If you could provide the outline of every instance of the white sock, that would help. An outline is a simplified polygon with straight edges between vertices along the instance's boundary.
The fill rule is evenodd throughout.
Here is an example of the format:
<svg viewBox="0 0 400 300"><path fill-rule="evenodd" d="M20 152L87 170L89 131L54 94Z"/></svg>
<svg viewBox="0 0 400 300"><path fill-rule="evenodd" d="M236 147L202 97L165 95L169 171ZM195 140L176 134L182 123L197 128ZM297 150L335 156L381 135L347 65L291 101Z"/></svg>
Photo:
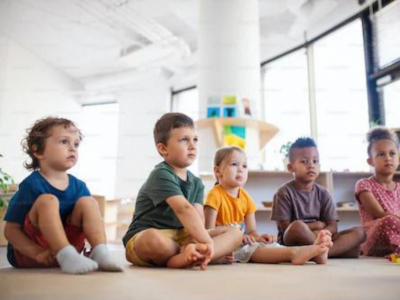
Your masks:
<svg viewBox="0 0 400 300"><path fill-rule="evenodd" d="M91 258L98 263L100 269L104 271L116 272L120 272L123 271L122 265L112 256L106 245L107 244L99 244L93 249L91 254Z"/></svg>
<svg viewBox="0 0 400 300"><path fill-rule="evenodd" d="M84 274L98 269L98 264L94 261L84 256L79 254L74 246L68 245L60 250L57 254L56 258L61 268L64 273L77 274Z"/></svg>

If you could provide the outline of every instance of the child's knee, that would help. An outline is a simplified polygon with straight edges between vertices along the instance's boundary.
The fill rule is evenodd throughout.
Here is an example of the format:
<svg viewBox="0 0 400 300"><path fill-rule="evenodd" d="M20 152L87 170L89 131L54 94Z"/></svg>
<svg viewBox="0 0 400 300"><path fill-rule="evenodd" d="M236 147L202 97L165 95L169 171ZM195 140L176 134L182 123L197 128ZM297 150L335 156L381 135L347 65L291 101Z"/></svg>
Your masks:
<svg viewBox="0 0 400 300"><path fill-rule="evenodd" d="M285 232L285 235L292 235L297 236L305 234L307 230L309 230L308 226L302 221L300 220L295 220L297 221L293 221L288 227Z"/></svg>
<svg viewBox="0 0 400 300"><path fill-rule="evenodd" d="M95 198L89 196L85 196L78 199L75 204L74 209L99 209L99 207L98 203Z"/></svg>
<svg viewBox="0 0 400 300"><path fill-rule="evenodd" d="M142 251L155 254L162 253L170 252L173 245L172 241L169 240L165 237L156 229L151 228L144 231L136 241L136 248L140 248Z"/></svg>
<svg viewBox="0 0 400 300"><path fill-rule="evenodd" d="M59 201L57 197L51 194L41 194L35 201L28 215L29 218L33 224L36 224L37 222L38 217L41 212L50 211L59 211Z"/></svg>
<svg viewBox="0 0 400 300"><path fill-rule="evenodd" d="M59 201L57 197L55 195L51 194L41 194L36 200L33 205L33 208L37 208L53 206L59 207Z"/></svg>
<svg viewBox="0 0 400 300"><path fill-rule="evenodd" d="M364 242L366 238L366 234L364 229L361 227L356 227L352 229L352 230L358 239L360 243Z"/></svg>
<svg viewBox="0 0 400 300"><path fill-rule="evenodd" d="M399 230L400 228L400 220L395 216L391 215L387 215L382 218L381 224L389 227L392 228L398 227Z"/></svg>

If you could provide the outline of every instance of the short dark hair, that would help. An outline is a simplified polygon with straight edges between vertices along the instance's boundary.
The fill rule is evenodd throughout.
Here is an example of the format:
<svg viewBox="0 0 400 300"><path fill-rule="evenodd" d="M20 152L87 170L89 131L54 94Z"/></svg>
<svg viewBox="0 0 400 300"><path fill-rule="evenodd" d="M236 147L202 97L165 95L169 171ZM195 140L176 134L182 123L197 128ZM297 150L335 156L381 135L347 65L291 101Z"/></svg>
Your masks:
<svg viewBox="0 0 400 300"><path fill-rule="evenodd" d="M383 126L375 126L368 131L367 136L368 147L367 150L369 157L371 156L371 151L373 143L374 143L380 140L390 140L394 142L398 148L399 141L395 132Z"/></svg>
<svg viewBox="0 0 400 300"><path fill-rule="evenodd" d="M48 117L43 119L37 120L31 128L27 129L27 134L25 138L21 142L23 150L32 159L32 163L24 162L24 167L29 170L36 170L40 168L39 160L35 157L35 153L40 154L44 153L46 139L51 136L53 127L62 126L65 128L75 127L78 132L80 141L83 137L82 134L75 124L75 123L67 119L54 117Z"/></svg>
<svg viewBox="0 0 400 300"><path fill-rule="evenodd" d="M188 116L182 113L173 112L171 113L166 113L159 119L157 121L154 128L154 139L156 145L160 143L167 145L172 130L178 128L187 127L194 128L194 123L192 119Z"/></svg>
<svg viewBox="0 0 400 300"><path fill-rule="evenodd" d="M317 146L314 140L310 137L301 137L297 139L296 140L290 147L289 150L289 161L293 161L294 158L293 155L295 149L300 149L304 148L313 147L317 148Z"/></svg>

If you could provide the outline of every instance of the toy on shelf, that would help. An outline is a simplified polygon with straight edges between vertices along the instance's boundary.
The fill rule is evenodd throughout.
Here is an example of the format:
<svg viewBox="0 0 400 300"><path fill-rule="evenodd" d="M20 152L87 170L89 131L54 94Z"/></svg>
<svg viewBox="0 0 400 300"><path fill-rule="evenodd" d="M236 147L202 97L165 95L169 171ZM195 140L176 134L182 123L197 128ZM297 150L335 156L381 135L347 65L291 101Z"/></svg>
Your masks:
<svg viewBox="0 0 400 300"><path fill-rule="evenodd" d="M217 118L221 117L226 118L230 118L239 117L243 118L252 116L251 109L251 102L250 98L246 97L241 99L238 95L234 94L225 94L223 95L212 95L208 97L207 104L207 118Z"/></svg>

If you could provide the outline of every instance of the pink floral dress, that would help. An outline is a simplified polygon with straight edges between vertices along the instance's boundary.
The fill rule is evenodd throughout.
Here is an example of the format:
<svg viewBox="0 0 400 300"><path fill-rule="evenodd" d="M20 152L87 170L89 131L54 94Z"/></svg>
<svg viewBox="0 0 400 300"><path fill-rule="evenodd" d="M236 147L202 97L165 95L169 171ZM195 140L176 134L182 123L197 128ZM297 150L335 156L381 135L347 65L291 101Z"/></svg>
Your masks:
<svg viewBox="0 0 400 300"><path fill-rule="evenodd" d="M355 195L359 203L359 211L363 227L367 235L366 241L361 245L361 249L366 256L383 256L395 252L399 252L400 248L400 218L390 215L376 219L366 211L359 199L360 194L365 191L371 192L375 197L385 212L391 213L400 216L400 187L397 182L394 191L387 190L372 177L359 180L356 184L355 190Z"/></svg>

